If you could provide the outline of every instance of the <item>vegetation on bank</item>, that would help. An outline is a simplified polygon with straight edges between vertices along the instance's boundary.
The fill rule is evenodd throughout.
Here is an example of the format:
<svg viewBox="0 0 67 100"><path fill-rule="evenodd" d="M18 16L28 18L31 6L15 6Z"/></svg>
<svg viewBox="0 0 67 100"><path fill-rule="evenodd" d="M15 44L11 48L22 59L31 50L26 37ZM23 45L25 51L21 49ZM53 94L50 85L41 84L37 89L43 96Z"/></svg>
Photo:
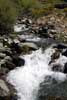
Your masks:
<svg viewBox="0 0 67 100"><path fill-rule="evenodd" d="M19 15L21 15L22 16L24 12L29 13L29 11L31 15L35 17L40 17L38 16L46 15L54 11L54 4L58 3L62 3L66 0L43 0L44 1L42 4L42 0L12 0L13 1L9 0L0 0L0 34L7 34L13 32L13 26L15 23ZM63 8L65 9L61 11L65 13L66 13L67 16L67 8ZM55 10L56 12L56 9Z"/></svg>
<svg viewBox="0 0 67 100"><path fill-rule="evenodd" d="M11 32L12 32L13 28L13 24L14 24L16 20L17 14L16 8L14 7L12 2L9 0L0 0L0 34L2 35L3 34L7 34Z"/></svg>

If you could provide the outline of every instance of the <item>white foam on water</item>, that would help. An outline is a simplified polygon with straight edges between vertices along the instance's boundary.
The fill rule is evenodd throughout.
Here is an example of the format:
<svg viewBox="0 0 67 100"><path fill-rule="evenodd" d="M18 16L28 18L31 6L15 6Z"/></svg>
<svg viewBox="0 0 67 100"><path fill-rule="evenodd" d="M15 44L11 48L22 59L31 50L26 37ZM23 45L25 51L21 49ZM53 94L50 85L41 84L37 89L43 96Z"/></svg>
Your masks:
<svg viewBox="0 0 67 100"><path fill-rule="evenodd" d="M66 75L60 72L54 72L52 71L50 65L49 67L49 63L51 60L51 55L56 51L51 47L47 49L46 49L44 53L43 54L41 49L40 49L36 51L32 52L32 54L26 55L23 57L24 56L20 56L25 59L25 65L21 67L19 67L15 69L10 72L9 73L7 79L13 86L14 84L15 89L17 90L17 94L19 98L17 99L20 100L36 100L37 92L38 94L39 85L45 78L47 76L51 76L57 80L58 81L62 82L66 79ZM65 61L67 61L66 57L65 59L64 57ZM60 60L60 63L62 63L62 60Z"/></svg>

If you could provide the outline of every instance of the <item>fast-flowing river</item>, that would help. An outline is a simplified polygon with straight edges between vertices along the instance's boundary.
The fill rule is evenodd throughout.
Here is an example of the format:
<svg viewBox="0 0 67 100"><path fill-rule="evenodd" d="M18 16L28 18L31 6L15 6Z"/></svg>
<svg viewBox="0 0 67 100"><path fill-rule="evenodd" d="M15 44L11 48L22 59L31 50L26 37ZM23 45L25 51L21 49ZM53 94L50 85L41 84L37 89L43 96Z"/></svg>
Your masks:
<svg viewBox="0 0 67 100"><path fill-rule="evenodd" d="M18 67L10 72L9 73L7 77L7 79L15 88L17 90L18 100L37 100L38 95L40 88L40 84L44 82L44 84L46 87L50 86L48 85L52 83L51 82L47 80L49 79L46 78L51 77L53 80L54 78L57 83L58 84L62 83L66 80L67 80L66 74L63 73L58 71L53 71L52 69L52 65L49 65L49 63L51 60L51 56L55 51L55 49L51 46L45 50L44 51L43 53L41 48L38 50L34 51L30 54L22 56L21 54L21 58L24 58L25 60L25 65L21 67L18 66ZM60 66L64 66L64 65L67 61L67 57L63 56L60 54L59 60L58 58L55 63L60 64L62 65ZM46 95L49 90L46 92L46 89L44 94Z"/></svg>

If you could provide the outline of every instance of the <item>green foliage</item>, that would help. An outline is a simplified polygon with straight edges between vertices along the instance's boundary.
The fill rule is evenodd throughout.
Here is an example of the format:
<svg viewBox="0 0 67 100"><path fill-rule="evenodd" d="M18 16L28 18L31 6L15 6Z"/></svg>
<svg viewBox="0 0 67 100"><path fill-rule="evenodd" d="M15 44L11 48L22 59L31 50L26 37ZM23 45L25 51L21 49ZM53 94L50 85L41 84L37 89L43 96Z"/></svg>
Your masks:
<svg viewBox="0 0 67 100"><path fill-rule="evenodd" d="M52 13L54 9L55 8L51 5L47 5L49 6L43 6L39 8L35 8L31 10L33 11L31 11L33 16L38 17L43 15L47 15Z"/></svg>
<svg viewBox="0 0 67 100"><path fill-rule="evenodd" d="M63 0L47 0L47 3L53 3L51 4L59 3L63 3L65 1Z"/></svg>
<svg viewBox="0 0 67 100"><path fill-rule="evenodd" d="M17 15L16 10L13 4L10 0L0 0L0 34L5 34L6 32L6 34L12 31L13 29L13 24L15 23L16 17Z"/></svg>
<svg viewBox="0 0 67 100"><path fill-rule="evenodd" d="M39 6L40 8L40 2L37 0L12 0L17 6L18 7L21 9L26 10L28 10L32 8L37 7Z"/></svg>

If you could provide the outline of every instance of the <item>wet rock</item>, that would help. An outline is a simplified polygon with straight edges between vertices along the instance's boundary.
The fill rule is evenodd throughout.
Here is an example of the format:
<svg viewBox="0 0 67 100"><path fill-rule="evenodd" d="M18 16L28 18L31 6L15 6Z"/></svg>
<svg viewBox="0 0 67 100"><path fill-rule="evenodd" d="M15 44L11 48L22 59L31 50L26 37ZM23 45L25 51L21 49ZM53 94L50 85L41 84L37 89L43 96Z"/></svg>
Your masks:
<svg viewBox="0 0 67 100"><path fill-rule="evenodd" d="M50 35L47 33L41 33L40 36L42 38L50 38Z"/></svg>
<svg viewBox="0 0 67 100"><path fill-rule="evenodd" d="M60 44L59 44L55 46L54 47L54 48L61 49L66 49L67 47L67 45L62 43Z"/></svg>
<svg viewBox="0 0 67 100"><path fill-rule="evenodd" d="M10 91L10 100L18 100L17 92L13 86L14 85L12 85L6 81L6 83Z"/></svg>
<svg viewBox="0 0 67 100"><path fill-rule="evenodd" d="M62 65L58 64L54 64L52 68L53 71L59 72L63 72L63 68Z"/></svg>
<svg viewBox="0 0 67 100"><path fill-rule="evenodd" d="M0 100L9 100L10 95L10 91L4 80L0 79Z"/></svg>
<svg viewBox="0 0 67 100"><path fill-rule="evenodd" d="M16 66L13 62L9 61L5 62L4 66L5 64L5 68L9 68L7 69L12 70L16 68ZM2 66L3 66L3 65L2 64Z"/></svg>
<svg viewBox="0 0 67 100"><path fill-rule="evenodd" d="M13 64L15 64L15 66L24 66L25 62L25 60L20 58L21 57L16 56L15 55L12 59Z"/></svg>
<svg viewBox="0 0 67 100"><path fill-rule="evenodd" d="M19 54L22 52L22 49L18 43L12 42L10 47L12 52L15 52Z"/></svg>
<svg viewBox="0 0 67 100"><path fill-rule="evenodd" d="M21 44L22 48L26 46L28 48L32 49L33 50L37 50L38 48L38 46L34 43L26 42Z"/></svg>
<svg viewBox="0 0 67 100"><path fill-rule="evenodd" d="M62 51L62 55L66 56L67 58L67 51L66 49L63 53Z"/></svg>
<svg viewBox="0 0 67 100"><path fill-rule="evenodd" d="M37 32L37 34L41 37L46 38L50 38L50 34L48 34L48 27L43 26L39 28ZM35 33L36 35L36 32Z"/></svg>
<svg viewBox="0 0 67 100"><path fill-rule="evenodd" d="M40 86L40 90L38 92L38 99L36 100L66 100L67 98L67 87L66 89L67 85L67 82L63 82L59 83L54 79L51 80L49 81L45 84L45 82L44 80L44 85L42 85ZM53 80L53 83L52 81ZM51 82L50 83L50 81L51 81Z"/></svg>
<svg viewBox="0 0 67 100"><path fill-rule="evenodd" d="M10 96L10 100L17 100L18 98L18 96L16 95L14 96Z"/></svg>
<svg viewBox="0 0 67 100"><path fill-rule="evenodd" d="M54 54L53 52L53 55L51 57L52 60L57 59L60 57L60 53L57 48Z"/></svg>
<svg viewBox="0 0 67 100"><path fill-rule="evenodd" d="M48 27L42 26L42 33L47 33L48 31Z"/></svg>
<svg viewBox="0 0 67 100"><path fill-rule="evenodd" d="M63 71L66 75L67 73L67 63L65 63L64 67L64 71Z"/></svg>
<svg viewBox="0 0 67 100"><path fill-rule="evenodd" d="M56 49L55 53L53 53L51 57L51 61L48 63L51 64L56 58L57 60L60 56L60 51L59 53L58 49Z"/></svg>

